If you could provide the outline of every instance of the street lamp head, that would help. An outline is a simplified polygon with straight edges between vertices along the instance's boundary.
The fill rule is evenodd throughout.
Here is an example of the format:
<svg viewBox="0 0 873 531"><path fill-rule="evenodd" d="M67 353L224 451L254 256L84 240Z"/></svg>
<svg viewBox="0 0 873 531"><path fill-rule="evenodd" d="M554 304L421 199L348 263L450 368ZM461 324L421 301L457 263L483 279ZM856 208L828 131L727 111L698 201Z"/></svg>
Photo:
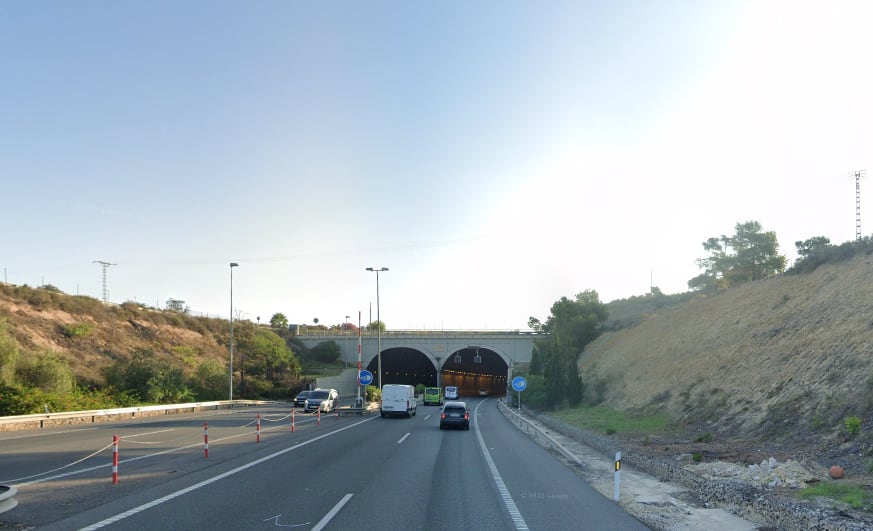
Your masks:
<svg viewBox="0 0 873 531"><path fill-rule="evenodd" d="M230 266L231 268L236 267L238 267L238 263L232 262L231 261Z"/></svg>
<svg viewBox="0 0 873 531"><path fill-rule="evenodd" d="M385 267L378 268L368 267L366 269L367 271L376 272L389 271L389 268Z"/></svg>

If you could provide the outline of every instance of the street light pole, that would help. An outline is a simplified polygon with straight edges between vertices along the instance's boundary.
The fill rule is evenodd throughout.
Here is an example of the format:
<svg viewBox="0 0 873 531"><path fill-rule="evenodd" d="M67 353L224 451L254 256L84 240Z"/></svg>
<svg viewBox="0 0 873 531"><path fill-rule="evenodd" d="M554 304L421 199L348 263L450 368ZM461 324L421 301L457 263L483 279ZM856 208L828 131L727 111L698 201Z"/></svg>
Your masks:
<svg viewBox="0 0 873 531"><path fill-rule="evenodd" d="M230 336L229 375L229 400L233 401L233 351L234 347L233 330L233 268L238 266L238 264L232 261L230 264Z"/></svg>
<svg viewBox="0 0 873 531"><path fill-rule="evenodd" d="M382 389L382 377L381 354L381 330L382 324L380 316L380 306L379 283L379 273L385 271L389 271L388 267L383 267L377 268L369 267L365 269L376 273L377 301L377 362L378 378L377 383L380 390Z"/></svg>

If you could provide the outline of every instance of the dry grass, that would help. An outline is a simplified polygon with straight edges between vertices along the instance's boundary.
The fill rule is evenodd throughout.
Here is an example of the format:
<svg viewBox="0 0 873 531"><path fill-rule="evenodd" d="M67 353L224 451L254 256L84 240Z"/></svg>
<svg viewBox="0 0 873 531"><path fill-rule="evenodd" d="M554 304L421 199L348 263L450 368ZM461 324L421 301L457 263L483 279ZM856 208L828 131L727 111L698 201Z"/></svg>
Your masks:
<svg viewBox="0 0 873 531"><path fill-rule="evenodd" d="M784 276L739 286L712 297L701 296L682 306L651 316L636 327L605 335L589 347L580 359L580 368L589 393L602 395L603 404L617 409L663 412L676 421L698 424L707 423L722 431L738 434L792 437L817 429L823 437L837 437L843 416L854 415L867 420L866 429L871 430L873 376L873 261L865 255L842 264L826 265L809 274Z"/></svg>

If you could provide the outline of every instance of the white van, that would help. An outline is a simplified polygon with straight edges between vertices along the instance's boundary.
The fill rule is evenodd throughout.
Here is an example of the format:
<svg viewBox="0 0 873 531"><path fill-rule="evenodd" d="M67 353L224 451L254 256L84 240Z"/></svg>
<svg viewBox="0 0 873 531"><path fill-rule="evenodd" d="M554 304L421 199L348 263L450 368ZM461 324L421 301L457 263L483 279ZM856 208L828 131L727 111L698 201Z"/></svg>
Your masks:
<svg viewBox="0 0 873 531"><path fill-rule="evenodd" d="M401 415L410 417L416 414L417 404L414 387L410 385L398 384L387 384L382 386L382 395L380 405L380 414L383 418L388 415Z"/></svg>
<svg viewBox="0 0 873 531"><path fill-rule="evenodd" d="M444 391L444 395L446 400L458 400L458 390L457 386L446 386Z"/></svg>

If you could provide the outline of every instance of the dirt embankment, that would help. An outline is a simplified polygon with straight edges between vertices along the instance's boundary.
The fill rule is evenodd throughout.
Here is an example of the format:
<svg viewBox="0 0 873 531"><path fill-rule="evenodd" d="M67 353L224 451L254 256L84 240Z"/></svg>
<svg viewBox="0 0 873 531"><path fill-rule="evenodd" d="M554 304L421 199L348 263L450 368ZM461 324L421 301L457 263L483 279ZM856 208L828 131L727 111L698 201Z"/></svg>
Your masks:
<svg viewBox="0 0 873 531"><path fill-rule="evenodd" d="M600 399L607 405L624 410L665 411L680 424L676 443L693 441L695 434L712 433L713 443L691 445L700 451L732 453L752 463L766 457L815 459L822 464L838 461L858 475L868 472L873 443L873 373L873 257L859 256L842 264L826 265L809 274L791 275L741 285L714 296L699 297L682 306L646 318L638 326L602 336L585 351L579 362L588 397ZM846 432L842 421L849 415L862 419L861 431L856 436Z"/></svg>
<svg viewBox="0 0 873 531"><path fill-rule="evenodd" d="M198 330L192 329L180 318L175 322L162 313L145 309L127 309L115 306L105 307L93 300L96 311L68 311L49 303L34 305L6 293L0 292L0 318L7 320L9 333L16 339L23 355L34 355L46 352L53 352L67 361L80 383L104 383L103 369L131 356L137 349L146 349L186 369L193 370L205 359L210 358L222 361L226 358L226 339L220 334L203 327Z"/></svg>

